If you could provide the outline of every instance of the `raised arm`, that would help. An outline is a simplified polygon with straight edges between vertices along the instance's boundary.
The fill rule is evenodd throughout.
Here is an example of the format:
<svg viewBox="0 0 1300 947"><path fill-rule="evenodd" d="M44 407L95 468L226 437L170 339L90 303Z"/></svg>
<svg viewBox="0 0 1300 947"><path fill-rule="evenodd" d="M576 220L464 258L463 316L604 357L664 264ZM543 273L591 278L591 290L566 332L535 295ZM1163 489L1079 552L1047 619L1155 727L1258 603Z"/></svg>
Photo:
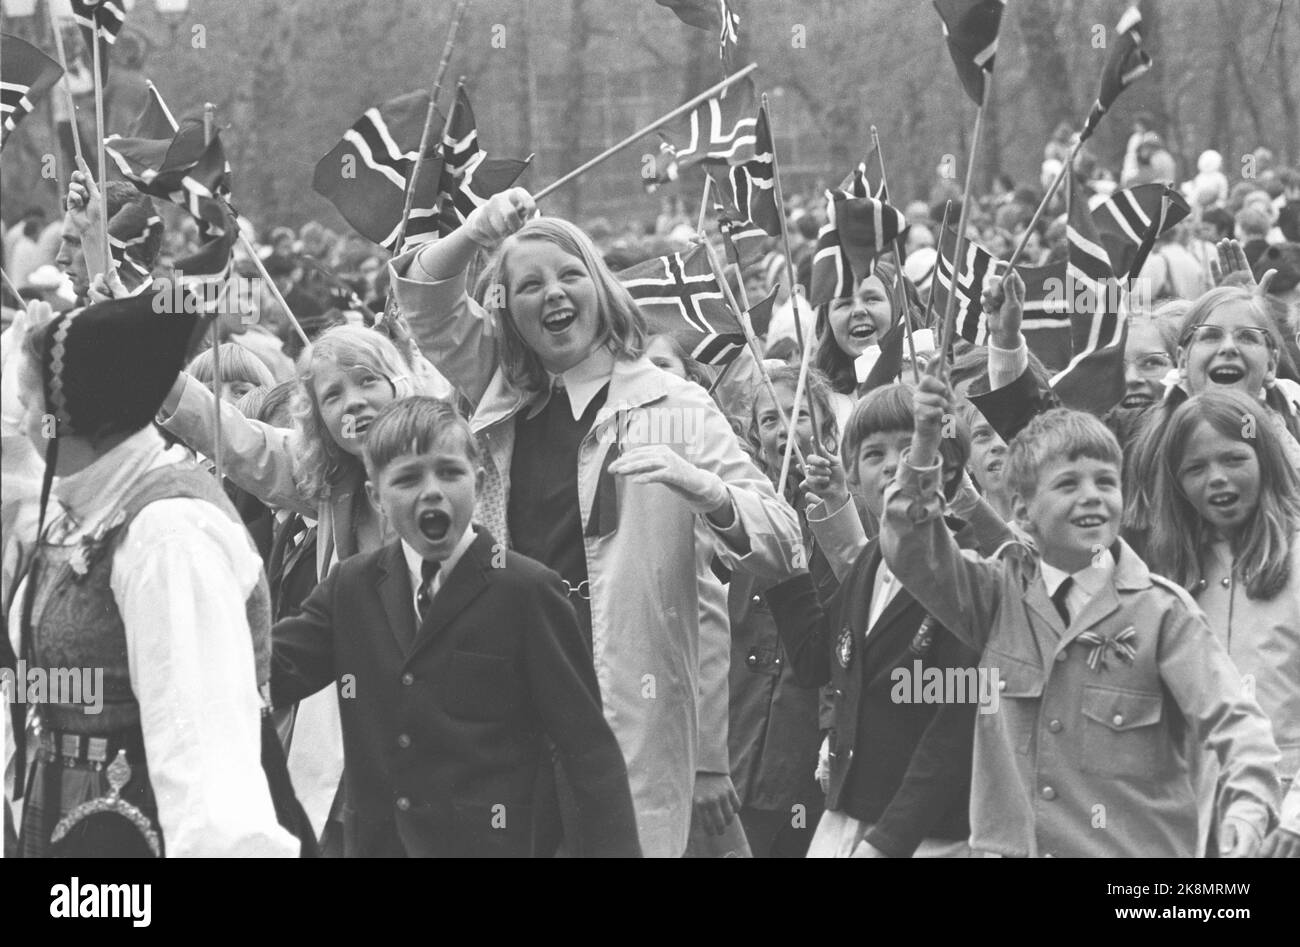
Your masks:
<svg viewBox="0 0 1300 947"><path fill-rule="evenodd" d="M221 412L221 437L223 453L223 474L238 486L270 506L288 509L310 517L317 516L316 502L299 488L294 476L292 432L244 417L234 406L223 401L218 405ZM159 412L160 425L195 450L207 456L214 455L216 439L213 420L213 411L217 398L207 387L185 373L181 373Z"/></svg>
<svg viewBox="0 0 1300 947"><path fill-rule="evenodd" d="M998 563L962 553L943 520L942 469L938 449L946 417L953 413L952 393L946 382L936 376L940 365L936 358L927 369L914 396L915 427L911 449L899 465L895 482L886 489L880 548L894 573L918 602L961 641L981 653L998 609L1002 566Z"/></svg>
<svg viewBox="0 0 1300 947"><path fill-rule="evenodd" d="M392 283L399 307L407 317L416 342L425 357L473 403L477 405L498 365L497 342L492 315L467 294L466 271L478 250L490 251L521 227L536 210L531 196L524 188L512 188L491 197L487 203L473 211L462 226L444 238L425 244L395 258L390 264Z"/></svg>

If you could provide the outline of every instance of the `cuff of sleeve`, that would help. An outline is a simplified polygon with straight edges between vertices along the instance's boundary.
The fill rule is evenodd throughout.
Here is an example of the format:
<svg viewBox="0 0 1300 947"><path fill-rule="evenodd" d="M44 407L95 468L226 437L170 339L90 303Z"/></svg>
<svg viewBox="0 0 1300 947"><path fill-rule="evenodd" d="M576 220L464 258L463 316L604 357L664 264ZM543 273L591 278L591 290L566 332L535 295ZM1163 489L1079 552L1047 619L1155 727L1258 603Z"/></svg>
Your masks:
<svg viewBox="0 0 1300 947"><path fill-rule="evenodd" d="M1028 367L1028 348L1023 336L1021 336L1021 343L1016 349L1002 349L990 342L988 346L988 372L991 390L1005 387L1015 381Z"/></svg>
<svg viewBox="0 0 1300 947"><path fill-rule="evenodd" d="M835 520L844 514L845 509L852 506L852 498L848 497L845 502L833 511L828 510L826 503L822 501L811 507L806 517L810 525L830 522Z"/></svg>
<svg viewBox="0 0 1300 947"><path fill-rule="evenodd" d="M942 485L942 458L937 458L934 464L927 466L914 466L910 461L910 447L905 449L900 459L896 479L901 491L910 496L923 496L940 493Z"/></svg>
<svg viewBox="0 0 1300 947"><path fill-rule="evenodd" d="M1274 813L1268 806L1254 799L1239 799L1231 804L1225 813L1225 818L1236 818L1244 821L1256 829L1262 840L1268 833L1274 820Z"/></svg>

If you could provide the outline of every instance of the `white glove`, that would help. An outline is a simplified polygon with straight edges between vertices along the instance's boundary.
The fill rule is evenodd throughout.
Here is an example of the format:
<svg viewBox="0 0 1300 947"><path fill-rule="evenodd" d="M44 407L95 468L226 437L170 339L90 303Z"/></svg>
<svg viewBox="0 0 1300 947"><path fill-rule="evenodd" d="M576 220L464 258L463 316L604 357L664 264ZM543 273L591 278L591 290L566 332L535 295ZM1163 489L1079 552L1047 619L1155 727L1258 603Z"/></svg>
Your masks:
<svg viewBox="0 0 1300 947"><path fill-rule="evenodd" d="M491 251L508 237L519 230L536 212L536 205L531 195L525 188L515 187L494 195L484 204L472 211L463 225L466 235L483 249Z"/></svg>

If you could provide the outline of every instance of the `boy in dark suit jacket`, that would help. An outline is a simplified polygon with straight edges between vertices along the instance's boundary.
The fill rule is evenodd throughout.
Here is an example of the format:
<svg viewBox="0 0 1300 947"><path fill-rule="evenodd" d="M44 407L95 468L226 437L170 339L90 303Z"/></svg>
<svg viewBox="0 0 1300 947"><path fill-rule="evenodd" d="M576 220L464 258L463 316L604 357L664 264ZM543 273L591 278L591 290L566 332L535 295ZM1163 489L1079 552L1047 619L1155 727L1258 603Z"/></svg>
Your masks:
<svg viewBox="0 0 1300 947"><path fill-rule="evenodd" d="M888 571L876 539L860 551L823 610L808 574L800 575L769 590L766 596L799 685L831 685L835 704L826 808L808 851L808 857L945 857L969 855L969 799L974 722L980 695L975 672L976 654L945 631ZM912 434L911 392L901 384L872 390L857 403L845 429L843 453L848 483L871 514L881 516L884 491ZM995 545L1008 531L989 507L978 518ZM848 498L822 499L856 517ZM960 474L960 457L953 467Z"/></svg>
<svg viewBox="0 0 1300 947"><path fill-rule="evenodd" d="M364 451L371 497L401 540L338 564L303 604L303 614L277 622L273 631L272 698L277 706L298 701L334 682L338 685L345 754L344 852L346 856L523 856L548 853L534 842L554 813L534 808L552 774L551 741L571 789L569 855L638 857L640 850L624 760L603 715L592 660L558 576L537 562L508 551L470 521L484 474L473 434L449 404L430 398L409 398L394 403L371 422Z"/></svg>

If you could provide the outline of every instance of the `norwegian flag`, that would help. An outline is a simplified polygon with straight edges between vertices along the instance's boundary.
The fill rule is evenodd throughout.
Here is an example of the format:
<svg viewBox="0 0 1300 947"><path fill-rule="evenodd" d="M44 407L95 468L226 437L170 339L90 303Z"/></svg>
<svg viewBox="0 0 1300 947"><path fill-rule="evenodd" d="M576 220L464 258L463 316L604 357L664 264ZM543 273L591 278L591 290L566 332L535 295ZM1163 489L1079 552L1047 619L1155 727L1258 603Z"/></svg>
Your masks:
<svg viewBox="0 0 1300 947"><path fill-rule="evenodd" d="M1124 13L1116 28L1117 36L1103 71L1099 93L1080 133L1080 140L1085 141L1091 136L1102 118L1125 88L1151 68L1152 62L1151 57L1142 47L1142 25L1141 14L1136 6L1131 6Z"/></svg>
<svg viewBox="0 0 1300 947"><path fill-rule="evenodd" d="M1143 253L1144 239L1155 221L1160 223L1153 239L1186 218L1191 208L1178 192L1161 183L1150 183L1116 191L1092 211L1091 217L1117 279L1124 280L1138 276L1151 246ZM1168 203L1163 222L1159 219L1167 197Z"/></svg>
<svg viewBox="0 0 1300 947"><path fill-rule="evenodd" d="M155 235L162 231L163 225L161 218L156 215L150 215L145 222L143 229L134 232L116 223L117 218L110 222L108 237L110 252L119 272L129 275L137 281L150 282L151 269L142 262L139 248Z"/></svg>
<svg viewBox="0 0 1300 947"><path fill-rule="evenodd" d="M128 137L144 139L171 139L179 129L179 124L171 111L167 106L154 84L146 79L147 91L147 98L145 106L140 115L135 119Z"/></svg>
<svg viewBox="0 0 1300 947"><path fill-rule="evenodd" d="M942 20L944 35L961 83L968 96L978 105L983 104L987 74L992 74L998 43L1001 17L1006 0L934 0L934 5Z"/></svg>
<svg viewBox="0 0 1300 947"><path fill-rule="evenodd" d="M837 189L827 192L827 222L819 232L814 258L810 304L817 306L832 299L851 296L857 281L869 274L874 258L890 247L907 225L903 214L879 198L870 196L870 189L866 179L865 163L860 163Z"/></svg>
<svg viewBox="0 0 1300 947"><path fill-rule="evenodd" d="M956 333L973 344L982 345L987 343L988 333L987 320L982 308L981 297L985 281L997 259L973 240L966 243L966 259L957 278ZM958 242L956 230L950 227L941 234L935 268L935 278L932 284L935 312L946 313L947 299L952 290L952 263Z"/></svg>
<svg viewBox="0 0 1300 947"><path fill-rule="evenodd" d="M21 120L33 111L36 104L63 74L62 68L37 48L13 35L3 34L0 38L0 62L4 70L0 77L0 149Z"/></svg>
<svg viewBox="0 0 1300 947"><path fill-rule="evenodd" d="M1068 252L1066 290L1071 300L1071 361L1050 381L1058 397L1067 406L1101 415L1122 398L1124 390L1123 348L1127 326L1123 315L1119 284L1115 280L1108 255L1096 232L1084 197L1071 173L1068 180L1068 199L1067 242Z"/></svg>
<svg viewBox="0 0 1300 947"><path fill-rule="evenodd" d="M1025 292L1021 330L1029 348L1047 368L1056 371L1066 367L1072 355L1071 340L1071 313L1074 305L1067 291L1067 260L1060 260L1040 266L1016 266L1025 286Z"/></svg>
<svg viewBox="0 0 1300 947"><path fill-rule="evenodd" d="M204 217L202 209L206 202L228 200L231 193L231 171L218 132L207 141L202 121L185 120L171 140L131 139L113 136L105 140L105 153L123 175L145 193L168 201L184 208L202 224Z"/></svg>
<svg viewBox="0 0 1300 947"><path fill-rule="evenodd" d="M745 344L745 338L737 318L726 305L723 293L710 267L704 248L698 245L690 250L652 259L619 272L616 276L635 300L651 333L670 333L681 337L695 359L707 364L722 365L732 360Z"/></svg>
<svg viewBox="0 0 1300 947"><path fill-rule="evenodd" d="M392 250L401 224L406 191L415 164L429 102L428 91L420 90L397 97L367 110L315 167L312 188L332 203L363 237ZM407 237L436 233L442 165L435 142L426 154L415 190ZM441 126L441 115L433 119Z"/></svg>
<svg viewBox="0 0 1300 947"><path fill-rule="evenodd" d="M238 222L228 204L220 201L204 203L201 211L200 228L205 240L195 253L175 261L173 277L180 285L183 296L192 298L194 311L211 314L219 308L227 283L233 274L233 248L238 236Z"/></svg>
<svg viewBox="0 0 1300 947"><path fill-rule="evenodd" d="M740 17L730 6L727 0L718 0L721 24L719 42L719 53L725 73L731 73L735 53L739 40Z"/></svg>
<svg viewBox="0 0 1300 947"><path fill-rule="evenodd" d="M740 18L731 7L727 0L655 0L659 5L670 8L683 23L696 28L707 30L719 30L719 53L725 69L729 73L737 42Z"/></svg>
<svg viewBox="0 0 1300 947"><path fill-rule="evenodd" d="M749 193L738 193L733 186L736 182L729 177L721 183L711 175L712 183L711 191L714 212L717 217L728 262L743 268L755 262L760 258L764 241L768 234L749 218ZM739 183L743 188L749 185L749 176L743 176Z"/></svg>
<svg viewBox="0 0 1300 947"><path fill-rule="evenodd" d="M437 218L438 233L444 236L458 228L475 208L486 203L487 199L511 186L528 166L532 156L524 160L489 158L479 143L476 121L464 87L458 87L455 105L443 138L440 193L446 195Z"/></svg>
<svg viewBox="0 0 1300 947"><path fill-rule="evenodd" d="M87 50L93 50L96 38L109 45L113 45L124 24L125 12L123 0L69 0L74 20L80 28ZM101 50L101 76L106 82L109 66L106 50Z"/></svg>
<svg viewBox="0 0 1300 947"><path fill-rule="evenodd" d="M647 175L644 182L647 190L653 192L657 186L678 179L685 170L699 163L718 163L737 164L753 159L757 147L757 118L753 117L756 96L752 80L747 77L726 88L719 96L711 97L669 128L659 133L663 141L656 155L652 175Z"/></svg>

